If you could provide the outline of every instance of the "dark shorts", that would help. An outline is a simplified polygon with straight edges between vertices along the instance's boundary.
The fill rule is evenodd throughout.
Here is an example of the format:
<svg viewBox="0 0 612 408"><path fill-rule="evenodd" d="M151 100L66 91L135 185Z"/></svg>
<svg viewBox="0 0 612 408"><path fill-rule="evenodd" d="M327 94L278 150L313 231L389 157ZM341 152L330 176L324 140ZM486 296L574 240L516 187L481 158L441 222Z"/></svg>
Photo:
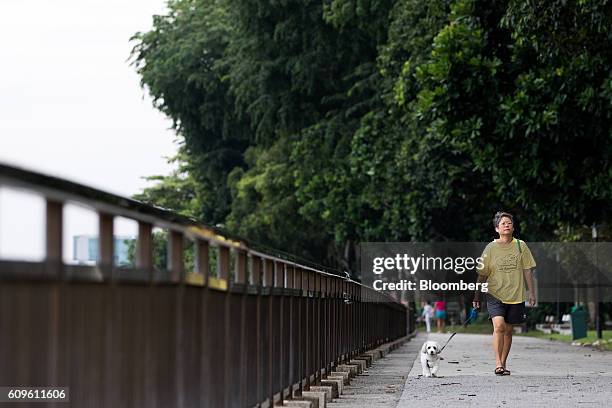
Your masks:
<svg viewBox="0 0 612 408"><path fill-rule="evenodd" d="M506 323L513 324L523 324L526 320L526 311L524 302L517 304L509 304L501 302L500 300L490 295L486 295L487 305L487 309L490 316L492 318L496 316L503 316Z"/></svg>

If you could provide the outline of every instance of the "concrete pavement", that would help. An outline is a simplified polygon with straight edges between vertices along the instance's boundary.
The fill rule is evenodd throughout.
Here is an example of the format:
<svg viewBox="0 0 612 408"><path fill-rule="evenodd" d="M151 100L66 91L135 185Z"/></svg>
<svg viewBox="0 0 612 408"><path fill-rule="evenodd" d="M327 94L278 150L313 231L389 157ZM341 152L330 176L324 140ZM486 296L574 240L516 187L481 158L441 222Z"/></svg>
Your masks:
<svg viewBox="0 0 612 408"><path fill-rule="evenodd" d="M493 374L495 364L491 344L492 335L457 334L444 350L438 378L421 378L420 361L416 359L405 383L404 390L397 407L438 407L442 405L467 406L508 407L512 406L549 407L552 402L556 407L597 406L609 406L612 399L612 353L594 350L590 348L572 346L558 342L515 335L506 368L513 373L509 376L497 376ZM451 334L430 334L429 339L444 343ZM429 336L421 335L414 339L422 344Z"/></svg>
<svg viewBox="0 0 612 408"><path fill-rule="evenodd" d="M490 335L457 334L444 350L438 378L422 378L419 351L423 342L429 338L443 345L451 333L441 334L420 334L414 339L375 363L362 374L351 381L341 398L329 403L331 408L416 407L467 407L471 406L500 407L526 406L533 407L584 407L600 407L609 406L612 399L612 352L597 351L590 348L571 346L563 343L527 337L515 336L507 367L513 373L509 376L496 376L493 372L495 367Z"/></svg>

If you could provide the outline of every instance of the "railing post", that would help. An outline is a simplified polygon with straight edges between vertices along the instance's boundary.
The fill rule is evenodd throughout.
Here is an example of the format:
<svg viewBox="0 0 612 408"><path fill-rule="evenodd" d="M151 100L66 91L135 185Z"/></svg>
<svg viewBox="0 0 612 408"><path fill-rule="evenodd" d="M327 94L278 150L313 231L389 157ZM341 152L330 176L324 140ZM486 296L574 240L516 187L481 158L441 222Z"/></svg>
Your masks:
<svg viewBox="0 0 612 408"><path fill-rule="evenodd" d="M249 279L250 284L256 286L260 286L262 282L262 261L259 256L251 255L251 273Z"/></svg>
<svg viewBox="0 0 612 408"><path fill-rule="evenodd" d="M360 330L361 335L360 336L360 353L365 351L366 338L366 334L367 326L366 328L365 308L365 304L363 298L363 288L361 285L358 289L359 312Z"/></svg>
<svg viewBox="0 0 612 408"><path fill-rule="evenodd" d="M315 384L319 384L322 378L322 352L321 327L322 319L321 314L322 304L321 287L321 283L322 275L319 273L315 273L315 293L316 291L315 300L315 320L316 324L315 329L316 334L315 335L316 353L315 351L316 361Z"/></svg>
<svg viewBox="0 0 612 408"><path fill-rule="evenodd" d="M292 290L295 286L295 279L294 281L295 273L295 269L292 265L287 265L286 268L286 287Z"/></svg>
<svg viewBox="0 0 612 408"><path fill-rule="evenodd" d="M315 278L315 273L309 270L305 273L307 274L308 285L307 312L306 317L308 324L307 361L307 384L309 388L313 383L311 380L311 375L315 374L314 365L314 361L316 353L316 343L314 323L314 307L315 285L314 276ZM315 380L314 384L316 384L316 375Z"/></svg>
<svg viewBox="0 0 612 408"><path fill-rule="evenodd" d="M247 285L247 256L245 251L241 249L237 249L235 252L235 282L237 283Z"/></svg>
<svg viewBox="0 0 612 408"><path fill-rule="evenodd" d="M98 247L99 255L98 264L105 275L110 276L110 273L114 264L114 227L113 222L114 218L113 215L105 213L98 213L99 221L99 238Z"/></svg>
<svg viewBox="0 0 612 408"><path fill-rule="evenodd" d="M152 229L152 224L146 222L138 221L138 237L136 245L136 268L151 270L153 266Z"/></svg>
<svg viewBox="0 0 612 408"><path fill-rule="evenodd" d="M262 273L263 271L262 260L259 256L253 255L251 257L251 273L249 279L251 284L258 287L256 301L256 348L257 352L254 360L256 377L249 380L255 382L256 400L260 401L264 400L265 392L262 387L263 367L260 361L264 359L264 354L262 340L263 340L261 326L262 318L261 301L262 293L261 295Z"/></svg>
<svg viewBox="0 0 612 408"><path fill-rule="evenodd" d="M217 266L218 272L218 277L219 279L227 281L229 276L229 248L221 245L219 245L218 250Z"/></svg>
<svg viewBox="0 0 612 408"><path fill-rule="evenodd" d="M168 241L168 245L167 268L171 271L172 281L182 281L184 277L184 264L183 260L184 244L184 237L182 232L176 231L169 231Z"/></svg>
<svg viewBox="0 0 612 408"><path fill-rule="evenodd" d="M349 293L350 299L350 309L351 317L350 321L351 327L351 358L352 358L358 355L359 334L358 333L358 305L356 302L356 292L357 286L354 282L349 283L350 289Z"/></svg>
<svg viewBox="0 0 612 408"><path fill-rule="evenodd" d="M212 359L211 354L215 352L211 350L212 337L207 329L210 325L212 320L210 316L211 299L210 280L210 246L209 241L196 237L194 244L194 260L195 272L201 275L202 282L205 286L202 295L202 314L201 326L203 331L201 340L200 371L200 380L201 384L200 399L201 405L205 406L210 405L213 399L213 395L212 391L215 384L213 380L214 373L212 373Z"/></svg>
<svg viewBox="0 0 612 408"><path fill-rule="evenodd" d="M267 331L267 373L263 373L267 380L267 389L266 391L270 400L270 406L274 405L274 391L273 367L274 361L273 354L274 350L273 345L273 297L272 291L274 276L274 262L265 258L264 263L264 271L263 275L264 279L264 286L268 287L269 291L268 305L267 309L263 312L267 314L267 320L268 324Z"/></svg>
<svg viewBox="0 0 612 408"><path fill-rule="evenodd" d="M364 288L362 292L364 296L364 317L366 325L366 347L371 349L372 345L371 342L372 337L372 333L371 308L371 299L370 292L369 288Z"/></svg>
<svg viewBox="0 0 612 408"><path fill-rule="evenodd" d="M344 339L343 335L344 331L344 321L343 317L344 305L343 301L344 281L341 277L338 277L336 282L337 312L336 312L338 324L337 325L338 352L338 364L344 364Z"/></svg>
<svg viewBox="0 0 612 408"><path fill-rule="evenodd" d="M273 265L274 267L273 261L266 259L264 260L263 261L263 280L264 286L271 287L273 286L273 282L274 274Z"/></svg>
<svg viewBox="0 0 612 408"><path fill-rule="evenodd" d="M326 340L325 364L326 370L326 375L329 375L332 367L331 363L332 359L332 347L333 343L332 334L332 326L331 303L331 277L328 275L325 279L325 304L326 326L326 332L324 337Z"/></svg>
<svg viewBox="0 0 612 408"><path fill-rule="evenodd" d="M46 202L46 260L49 261L61 263L62 259L63 227L63 203L55 200L47 199Z"/></svg>
<svg viewBox="0 0 612 408"><path fill-rule="evenodd" d="M51 273L56 276L62 276L63 228L63 202L46 199L46 256L47 264L51 263ZM59 337L60 306L61 298L60 289L54 285L48 306L50 313L50 319L49 344L47 360L48 378L50 383L57 381L58 373L59 357L60 353ZM22 322L22 324L27 324L31 322Z"/></svg>
<svg viewBox="0 0 612 408"><path fill-rule="evenodd" d="M290 388L289 397L293 397L294 370L293 369L295 363L294 354L294 332L293 328L295 324L293 315L294 309L294 295L293 291L294 285L294 268L290 265L286 265L285 271L286 277L285 281L286 283L285 287L291 290L291 292L288 297L288 327L285 328L288 334L287 345L288 343L288 349L284 352L288 359L286 362L285 371L287 375L287 381Z"/></svg>
<svg viewBox="0 0 612 408"><path fill-rule="evenodd" d="M284 264L281 262L274 262L274 286L278 288L284 288L285 282L285 277Z"/></svg>
<svg viewBox="0 0 612 408"><path fill-rule="evenodd" d="M278 304L277 314L278 318L276 324L278 330L274 337L273 341L279 346L276 352L278 367L278 379L280 387L280 405L282 405L285 397L285 387L284 368L286 363L284 360L284 318L284 298L285 300L284 290L286 282L285 265L283 262L274 262L275 276L275 287L280 289L279 294L275 300Z"/></svg>
<svg viewBox="0 0 612 408"><path fill-rule="evenodd" d="M176 320L176 344L178 345L176 363L176 374L174 377L176 393L175 402L177 406L183 406L185 394L184 389L184 349L184 331L183 327L184 323L183 305L185 293L185 282L184 263L183 259L184 255L184 237L183 233L179 231L169 230L168 235L167 247L168 251L167 256L167 269L170 271L171 281L180 283L176 299L175 322Z"/></svg>
<svg viewBox="0 0 612 408"><path fill-rule="evenodd" d="M348 334L349 327L348 318L348 313L346 300L348 293L348 285L347 281L343 279L341 287L342 287L342 292L341 294L342 298L341 302L342 320L343 324L342 325L343 329L342 330L343 356L343 362L348 363L349 352L349 348L348 343L349 343Z"/></svg>
<svg viewBox="0 0 612 408"><path fill-rule="evenodd" d="M229 282L230 252L229 248L223 245L219 245L217 253L217 270L219 282L225 282L224 286L228 289L224 294L224 307L222 327L223 333L222 338L223 350L217 351L223 355L222 360L224 365L221 369L223 379L222 383L224 388L222 391L223 397L223 406L228 408L231 397L230 394L234 390L230 387L231 379L231 351L227 349L226 345L230 338L231 333L230 328L232 324L230 320L231 313L230 304L230 287Z"/></svg>
<svg viewBox="0 0 612 408"><path fill-rule="evenodd" d="M195 252L195 268L196 272L203 275L203 279L204 283L208 286L209 269L209 244L206 240L196 239L194 244Z"/></svg>
<svg viewBox="0 0 612 408"><path fill-rule="evenodd" d="M333 344L332 346L333 366L335 367L338 363L338 334L337 307L337 277L333 277L331 283L330 299L331 303L331 312L332 324L331 335Z"/></svg>
<svg viewBox="0 0 612 408"><path fill-rule="evenodd" d="M248 368L247 347L246 309L247 283L247 255L245 251L238 248L235 252L235 266L234 279L237 284L244 285L240 299L240 343L239 358L240 362L239 367L239 382L238 387L240 406L247 406L247 378L248 374L247 369Z"/></svg>
<svg viewBox="0 0 612 408"><path fill-rule="evenodd" d="M303 302L302 283L302 278L303 272L298 266L294 270L294 289L299 289L299 295L297 298L297 307L296 316L297 328L296 332L297 338L297 360L295 363L297 366L296 372L298 373L297 379L299 382L298 390L300 394L303 390L303 384L302 380L304 375L303 370L303 346L304 341L303 339L304 335L302 331L303 324L302 307Z"/></svg>

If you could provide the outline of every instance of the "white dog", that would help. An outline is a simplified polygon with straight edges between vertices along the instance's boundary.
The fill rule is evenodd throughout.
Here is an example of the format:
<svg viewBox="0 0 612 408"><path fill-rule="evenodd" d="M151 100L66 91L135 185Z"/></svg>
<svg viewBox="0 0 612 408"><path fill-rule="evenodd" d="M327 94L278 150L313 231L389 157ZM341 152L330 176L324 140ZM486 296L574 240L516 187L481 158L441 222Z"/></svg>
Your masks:
<svg viewBox="0 0 612 408"><path fill-rule="evenodd" d="M424 377L435 377L439 367L439 361L441 358L439 354L441 350L439 344L434 341L426 341L423 345L421 349L421 358L422 372Z"/></svg>

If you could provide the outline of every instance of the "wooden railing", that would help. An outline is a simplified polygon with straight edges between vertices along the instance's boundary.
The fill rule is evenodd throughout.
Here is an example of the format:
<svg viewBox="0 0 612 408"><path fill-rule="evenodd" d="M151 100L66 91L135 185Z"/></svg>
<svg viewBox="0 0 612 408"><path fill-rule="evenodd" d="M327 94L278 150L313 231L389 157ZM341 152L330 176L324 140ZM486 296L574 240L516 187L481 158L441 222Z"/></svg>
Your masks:
<svg viewBox="0 0 612 408"><path fill-rule="evenodd" d="M407 309L395 300L347 278L270 251L263 250L188 217L68 181L0 164L0 186L18 187L41 195L46 199L46 259L42 262L0 261L0 385L70 387L71 407L244 407L277 403L321 381L334 367L371 348L407 335ZM69 201L91 208L99 214L99 260L95 266L71 265L62 262L63 207ZM121 268L113 265L113 221L119 215L139 222L134 268ZM152 226L168 229L168 270L153 269ZM192 240L195 251L194 270L184 270L184 240ZM216 247L217 268L209 268L210 247Z"/></svg>

